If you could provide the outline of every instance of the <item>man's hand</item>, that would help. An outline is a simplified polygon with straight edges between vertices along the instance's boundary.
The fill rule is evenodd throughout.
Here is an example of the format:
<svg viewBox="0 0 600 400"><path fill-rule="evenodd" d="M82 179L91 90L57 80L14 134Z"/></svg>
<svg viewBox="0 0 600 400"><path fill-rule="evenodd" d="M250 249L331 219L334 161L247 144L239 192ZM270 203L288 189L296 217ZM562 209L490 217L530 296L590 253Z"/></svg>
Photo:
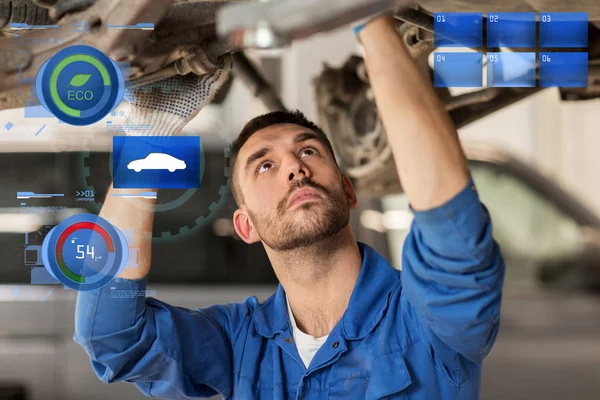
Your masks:
<svg viewBox="0 0 600 400"><path fill-rule="evenodd" d="M176 76L143 86L135 86L128 88L125 94L125 100L129 102L131 106L128 115L127 124L131 127L128 131L127 135L169 136L178 135L187 123L197 115L203 107L211 102L218 91L228 79L233 65L232 58L229 54L220 59L216 69L210 73L200 76L189 74L185 76ZM151 130L135 129L136 126L151 126Z"/></svg>
<svg viewBox="0 0 600 400"><path fill-rule="evenodd" d="M396 29L396 20L390 16L380 16L368 23L359 33L359 38L364 47L366 66L380 117L387 133L388 141L393 153L400 180L414 210L427 210L443 204L461 191L468 184L469 174L466 159L459 142L456 130L448 114L435 93L431 84L414 62Z"/></svg>

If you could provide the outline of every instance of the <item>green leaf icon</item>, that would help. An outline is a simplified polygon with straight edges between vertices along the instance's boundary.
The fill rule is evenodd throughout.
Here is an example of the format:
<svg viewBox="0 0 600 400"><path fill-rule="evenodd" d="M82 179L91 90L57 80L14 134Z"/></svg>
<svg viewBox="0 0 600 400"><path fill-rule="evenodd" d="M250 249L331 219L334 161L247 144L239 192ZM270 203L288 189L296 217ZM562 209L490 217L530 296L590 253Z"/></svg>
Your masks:
<svg viewBox="0 0 600 400"><path fill-rule="evenodd" d="M80 87L84 85L90 78L92 74L78 74L74 76L73 76L68 86Z"/></svg>

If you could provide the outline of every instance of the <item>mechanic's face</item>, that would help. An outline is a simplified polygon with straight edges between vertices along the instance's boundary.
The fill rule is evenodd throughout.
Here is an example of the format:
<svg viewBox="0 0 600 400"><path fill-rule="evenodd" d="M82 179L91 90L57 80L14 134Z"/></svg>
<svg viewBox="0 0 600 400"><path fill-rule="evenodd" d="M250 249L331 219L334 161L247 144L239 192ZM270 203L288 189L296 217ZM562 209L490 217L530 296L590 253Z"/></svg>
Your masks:
<svg viewBox="0 0 600 400"><path fill-rule="evenodd" d="M261 241L273 250L284 251L312 245L337 233L348 225L350 209L356 207L356 196L348 176L341 174L327 148L310 129L294 124L276 124L254 133L240 150L236 166L235 177L245 202L234 214L234 224L237 232L246 243ZM301 192L304 196L294 199Z"/></svg>

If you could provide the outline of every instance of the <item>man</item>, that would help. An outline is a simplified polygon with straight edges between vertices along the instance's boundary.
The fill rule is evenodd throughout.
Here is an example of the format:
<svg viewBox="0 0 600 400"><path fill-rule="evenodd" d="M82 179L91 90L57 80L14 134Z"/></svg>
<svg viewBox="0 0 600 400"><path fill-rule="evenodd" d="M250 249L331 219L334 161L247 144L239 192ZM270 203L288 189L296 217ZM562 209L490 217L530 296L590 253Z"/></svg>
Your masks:
<svg viewBox="0 0 600 400"><path fill-rule="evenodd" d="M262 242L280 283L277 293L261 304L254 296L239 304L219 305L193 311L175 307L151 298L112 299L106 289L79 294L75 340L88 351L95 371L104 382L128 380L149 396L179 399L210 396L218 393L228 399L475 399L479 397L482 361L491 348L498 331L504 264L498 247L493 239L489 215L479 200L452 122L425 77L414 63L396 31L393 18L381 15L370 22L359 33L376 102L396 161L398 172L416 218L404 246L402 272L395 269L370 247L356 241L348 223L350 210L358 204L350 179L338 169L331 146L319 128L296 113L273 113L248 122L233 147L232 189L239 207L232 218L237 232L246 243ZM126 207L113 198L107 201L101 214L121 228L141 227L141 231L150 231L152 221L151 200L143 200L145 207ZM143 248L140 268L126 269L122 275L134 289L144 290L150 263L150 240L141 236L135 246Z"/></svg>

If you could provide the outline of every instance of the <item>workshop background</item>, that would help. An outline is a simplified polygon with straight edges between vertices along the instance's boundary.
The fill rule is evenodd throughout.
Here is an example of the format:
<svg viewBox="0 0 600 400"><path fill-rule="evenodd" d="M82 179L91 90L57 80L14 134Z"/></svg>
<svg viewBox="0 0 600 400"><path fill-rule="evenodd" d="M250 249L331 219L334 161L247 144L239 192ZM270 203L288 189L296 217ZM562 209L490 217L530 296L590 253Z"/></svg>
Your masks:
<svg viewBox="0 0 600 400"><path fill-rule="evenodd" d="M556 89L548 89L460 129L460 137L472 162L473 174L483 200L492 213L496 236L507 259L507 274L500 335L484 366L482 399L597 399L600 394L600 297L600 179L596 179L600 166L600 100L562 102ZM93 188L97 202L67 204L73 213L85 209L96 213L111 177L106 173L112 136L100 123L84 129L50 122L39 136L0 131L0 255L0 399L55 400L144 399L131 383L103 384L94 376L88 356L72 340L75 293L58 286L27 285L28 267L23 265L23 247L27 223L34 227L45 221L19 217L15 191L25 190L24 181L50 193L67 193ZM248 246L235 237L230 220L234 206L229 194L219 192L223 184L223 144L233 139L247 120L267 110L237 78L223 104L207 106L185 129L186 134L199 134L205 147L208 176L202 198L196 198L171 212L157 215L150 288L160 300L191 308L236 301L255 294L264 299L274 291L276 283L261 245ZM360 48L349 26L327 34L300 41L283 50L248 52L280 94L285 106L302 110L312 120L318 119L312 80L322 72L324 62L339 67L353 54L360 54ZM398 194L376 198L361 195L359 208L353 212L352 223L359 239L375 247L399 268L402 243L412 219L405 196ZM0 120L23 121L22 110L0 111Z"/></svg>

